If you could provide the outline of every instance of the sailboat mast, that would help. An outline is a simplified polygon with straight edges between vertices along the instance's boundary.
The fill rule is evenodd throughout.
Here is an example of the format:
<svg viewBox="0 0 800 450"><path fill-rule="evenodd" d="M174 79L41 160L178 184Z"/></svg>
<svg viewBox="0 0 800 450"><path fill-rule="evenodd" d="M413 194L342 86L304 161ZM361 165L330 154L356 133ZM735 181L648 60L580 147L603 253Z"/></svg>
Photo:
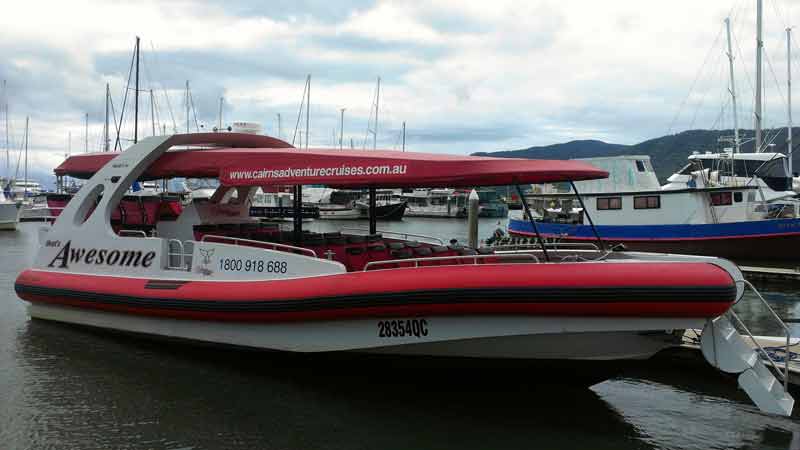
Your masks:
<svg viewBox="0 0 800 450"><path fill-rule="evenodd" d="M29 117L26 117L25 134L24 160L24 191L23 200L27 199L28 193L28 156L29 134Z"/></svg>
<svg viewBox="0 0 800 450"><path fill-rule="evenodd" d="M6 175L10 178L10 153L9 130L9 114L8 97L7 84L6 80L3 80L4 104L5 133L6 167Z"/></svg>
<svg viewBox="0 0 800 450"><path fill-rule="evenodd" d="M151 123L152 135L155 136L156 132L155 114L155 110L154 103L155 103L153 90L151 88L150 91L150 95L151 117Z"/></svg>
<svg viewBox="0 0 800 450"><path fill-rule="evenodd" d="M104 134L104 151L107 152L109 151L110 142L109 135L109 109L110 91L109 82L106 85L105 113Z"/></svg>
<svg viewBox="0 0 800 450"><path fill-rule="evenodd" d="M223 109L224 97L220 97L219 104L218 126L218 130L222 131L222 125L223 119L222 121Z"/></svg>
<svg viewBox="0 0 800 450"><path fill-rule="evenodd" d="M341 151L343 148L343 133L344 117L344 113L346 109L347 108L341 108L340 111L341 114L340 119L340 124L339 145Z"/></svg>
<svg viewBox="0 0 800 450"><path fill-rule="evenodd" d="M88 132L89 114L85 112L85 150L84 148L85 153L88 153Z"/></svg>
<svg viewBox="0 0 800 450"><path fill-rule="evenodd" d="M726 18L725 21L727 33L727 43L729 64L730 80L730 86L729 90L732 100L734 135L734 153L740 153L740 145L738 121L737 99L734 72L734 57L732 52L730 18Z"/></svg>
<svg viewBox="0 0 800 450"><path fill-rule="evenodd" d="M406 123L404 120L402 123L402 149L403 153L405 151L406 131Z"/></svg>
<svg viewBox="0 0 800 450"><path fill-rule="evenodd" d="M135 52L136 57L135 60L135 78L134 115L134 144L138 143L138 111L139 89L139 65L140 39L137 35L136 39Z"/></svg>
<svg viewBox="0 0 800 450"><path fill-rule="evenodd" d="M305 139L305 143L306 149L308 149L309 143L309 136L310 114L310 104L311 74L309 74L307 80L307 86L306 109L306 122Z"/></svg>
<svg viewBox="0 0 800 450"><path fill-rule="evenodd" d="M381 80L379 76L377 79L376 92L375 118L374 130L373 139L373 150L375 150L377 146L378 122L379 111L380 95L380 82Z"/></svg>
<svg viewBox="0 0 800 450"><path fill-rule="evenodd" d="M186 80L185 100L186 112L186 133L188 134L190 131L190 116L189 93L189 80Z"/></svg>
<svg viewBox="0 0 800 450"><path fill-rule="evenodd" d="M763 4L763 0L757 0L757 28L756 51L756 81L755 92L756 96L755 103L755 127L755 151L760 153L762 144L762 55L763 46L762 33L762 26Z"/></svg>
<svg viewBox="0 0 800 450"><path fill-rule="evenodd" d="M791 77L791 28L786 28L787 38L787 95L788 99L787 114L788 121L787 128L787 152L789 173L793 175L793 164L792 159L793 147L792 136L793 132L792 113L792 99L791 95L792 93L791 88L792 84Z"/></svg>

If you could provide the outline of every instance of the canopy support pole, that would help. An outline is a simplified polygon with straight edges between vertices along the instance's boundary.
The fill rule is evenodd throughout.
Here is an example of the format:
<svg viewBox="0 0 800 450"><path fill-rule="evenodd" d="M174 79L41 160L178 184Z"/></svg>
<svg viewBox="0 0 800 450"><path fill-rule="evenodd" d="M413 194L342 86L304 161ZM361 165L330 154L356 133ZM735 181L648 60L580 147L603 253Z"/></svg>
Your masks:
<svg viewBox="0 0 800 450"><path fill-rule="evenodd" d="M303 217L302 210L302 185L297 185L294 187L293 200L293 238L296 245L301 243L302 239L302 221Z"/></svg>
<svg viewBox="0 0 800 450"><path fill-rule="evenodd" d="M515 186L520 198L525 214L528 218L532 226L538 241L542 249L544 258L546 262L550 262L549 254L548 254L546 246L542 238L535 221L530 211L529 207L521 189L517 183Z"/></svg>
<svg viewBox="0 0 800 450"><path fill-rule="evenodd" d="M595 236L598 242L599 247L601 251L605 251L605 247L604 243L599 234L588 211L585 206L584 202L574 182L575 181L570 180L570 184L578 200L583 211L583 213L586 217Z"/></svg>
<svg viewBox="0 0 800 450"><path fill-rule="evenodd" d="M373 186L369 188L369 209L368 213L369 217L369 232L372 236L377 233L376 200L376 188Z"/></svg>

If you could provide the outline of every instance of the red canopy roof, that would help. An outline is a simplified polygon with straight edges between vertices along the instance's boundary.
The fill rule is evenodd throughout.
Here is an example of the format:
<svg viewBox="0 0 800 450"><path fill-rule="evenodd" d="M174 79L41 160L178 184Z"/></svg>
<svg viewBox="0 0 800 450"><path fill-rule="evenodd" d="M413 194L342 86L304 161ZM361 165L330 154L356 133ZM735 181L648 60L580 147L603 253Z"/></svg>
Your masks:
<svg viewBox="0 0 800 450"><path fill-rule="evenodd" d="M236 186L256 186L306 184L320 184L341 187L379 186L384 187L464 187L538 183L605 178L608 173L588 164L576 161L513 159L409 152L318 149L303 150L290 147L284 141L274 140L285 148L246 148L246 143L240 147L204 149L170 150L158 159L146 172L142 179L156 179L177 177L198 178L219 178L222 184ZM71 156L55 169L56 175L88 178L119 153L95 153ZM263 136L258 143L264 144Z"/></svg>

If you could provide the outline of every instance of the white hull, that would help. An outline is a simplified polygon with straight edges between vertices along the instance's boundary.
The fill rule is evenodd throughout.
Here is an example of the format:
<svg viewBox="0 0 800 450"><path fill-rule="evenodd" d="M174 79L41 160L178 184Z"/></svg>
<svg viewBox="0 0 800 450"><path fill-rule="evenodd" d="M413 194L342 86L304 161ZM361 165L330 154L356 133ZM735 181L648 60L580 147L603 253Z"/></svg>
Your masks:
<svg viewBox="0 0 800 450"><path fill-rule="evenodd" d="M455 210L449 211L445 209L425 208L413 208L409 206L406 210L405 216L410 217L442 218L467 218L463 215L459 216L459 211Z"/></svg>
<svg viewBox="0 0 800 450"><path fill-rule="evenodd" d="M2 202L0 205L0 230L16 230L20 218L21 208L16 203L10 202Z"/></svg>
<svg viewBox="0 0 800 450"><path fill-rule="evenodd" d="M398 337L380 337L380 322L414 320L405 318L389 319L369 319L283 323L244 323L200 321L138 316L50 305L30 304L29 315L35 318L155 336L262 349L297 352L318 352L351 351L380 354L517 359L615 360L647 358L673 344L668 333L659 331L703 326L702 319L664 318L562 317L485 316L481 317L425 317L425 335ZM657 333L642 334L643 330Z"/></svg>
<svg viewBox="0 0 800 450"><path fill-rule="evenodd" d="M319 218L322 219L345 220L353 220L362 218L362 214L360 210L355 208L337 208L325 209L321 207L319 210Z"/></svg>

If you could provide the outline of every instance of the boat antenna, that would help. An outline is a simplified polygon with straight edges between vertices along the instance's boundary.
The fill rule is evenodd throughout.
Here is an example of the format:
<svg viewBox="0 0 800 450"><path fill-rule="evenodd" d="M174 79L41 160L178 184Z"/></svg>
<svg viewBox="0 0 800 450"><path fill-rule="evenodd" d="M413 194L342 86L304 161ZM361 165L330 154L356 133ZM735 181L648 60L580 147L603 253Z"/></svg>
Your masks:
<svg viewBox="0 0 800 450"><path fill-rule="evenodd" d="M734 153L740 153L740 144L738 120L736 88L734 74L734 56L732 51L730 23L730 19L728 16L725 20L727 35L727 53L729 62L730 82L730 86L729 91L731 96L733 113L734 137Z"/></svg>
<svg viewBox="0 0 800 450"><path fill-rule="evenodd" d="M282 134L281 125L281 114L279 113L277 113L277 136L280 140Z"/></svg>
<svg viewBox="0 0 800 450"><path fill-rule="evenodd" d="M791 87L792 83L791 78L791 27L786 27L787 39L787 98L788 96L787 115L788 120L787 129L787 146L788 168L789 172L793 177L793 164L792 160L793 146L792 133L793 135L792 112L792 106Z"/></svg>
<svg viewBox="0 0 800 450"><path fill-rule="evenodd" d="M140 38L136 35L135 52L135 79L134 102L134 144L138 143L138 110L139 88L139 71L140 49Z"/></svg>
<svg viewBox="0 0 800 450"><path fill-rule="evenodd" d="M757 26L756 49L756 80L755 93L756 97L755 102L754 122L755 134L755 152L761 152L762 140L762 51L763 47L762 30L763 0L757 0Z"/></svg>

